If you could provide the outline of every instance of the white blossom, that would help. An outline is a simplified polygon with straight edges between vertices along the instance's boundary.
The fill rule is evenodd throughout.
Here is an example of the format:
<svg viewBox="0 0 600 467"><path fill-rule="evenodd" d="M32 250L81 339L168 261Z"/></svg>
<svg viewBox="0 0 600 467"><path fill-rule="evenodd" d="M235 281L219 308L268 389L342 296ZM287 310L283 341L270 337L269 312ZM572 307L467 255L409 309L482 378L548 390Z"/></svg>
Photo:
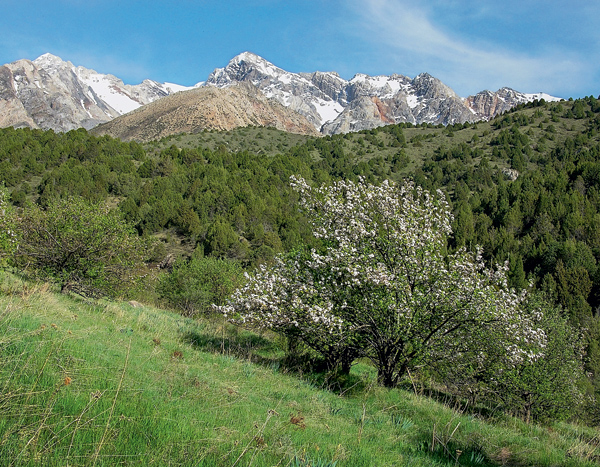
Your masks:
<svg viewBox="0 0 600 467"><path fill-rule="evenodd" d="M334 342L358 339L364 351L380 369L392 361L395 373L386 376L396 380L407 368L435 359L460 355L467 346L482 345L489 337L504 343L508 362L514 364L539 357L545 341L544 333L519 311L527 293L517 293L509 288L507 279L508 263L487 269L483 261L481 248L469 253L464 247L451 254L446 253L447 236L451 234L452 214L443 193L438 190L434 196L409 181L399 185L387 180L378 186L341 180L329 186L313 188L302 178L291 176L291 185L300 195L300 208L307 215L315 236L325 242L327 248L279 257L271 268L262 267L251 276L246 286L238 290L220 310L232 321L299 335L303 339L317 341L326 348Z"/></svg>

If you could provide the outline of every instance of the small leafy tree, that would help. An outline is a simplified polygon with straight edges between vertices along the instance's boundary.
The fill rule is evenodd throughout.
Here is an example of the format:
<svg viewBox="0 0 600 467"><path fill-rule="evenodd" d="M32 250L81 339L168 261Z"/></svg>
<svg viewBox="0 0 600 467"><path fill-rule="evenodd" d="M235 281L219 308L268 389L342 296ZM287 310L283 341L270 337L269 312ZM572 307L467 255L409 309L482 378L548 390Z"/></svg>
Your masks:
<svg viewBox="0 0 600 467"><path fill-rule="evenodd" d="M432 368L436 379L458 396L469 399L471 404L482 403L501 408L505 411L521 417L528 423L531 419L564 419L577 413L584 401L583 391L586 381L583 365L584 345L583 340L560 313L560 309L549 303L541 293L537 292L529 295L522 305L524 316L543 330L547 340L543 350L536 358L525 358L516 362L510 359L510 353L506 352L504 340L489 336L484 350L476 348L472 351L456 355L446 361L438 361Z"/></svg>
<svg viewBox="0 0 600 467"><path fill-rule="evenodd" d="M526 360L509 367L495 367L495 372L489 377L494 398L501 403L504 408L521 416L527 423L532 419L545 419L560 420L575 414L583 399L581 388L585 378L582 359L584 353L582 336L577 334L565 318L561 316L560 310L547 302L537 293L531 296L525 307L534 310L544 309L539 323L546 333L547 343L541 356L534 360Z"/></svg>
<svg viewBox="0 0 600 467"><path fill-rule="evenodd" d="M59 283L63 292L72 291L85 296L96 297L105 296L114 297L128 292L140 279L140 269L143 265L143 259L148 249L148 243L139 238L134 230L123 221L119 211L113 210L101 203L91 203L78 196L72 198L51 200L45 210L36 205L29 204L23 210L16 225L21 237L16 256L17 264L22 268L46 280L51 280Z"/></svg>
<svg viewBox="0 0 600 467"><path fill-rule="evenodd" d="M193 256L189 261L180 260L175 263L171 272L162 276L157 287L157 292L162 299L166 300L169 305L180 310L185 316L191 316L212 310L211 304L222 305L226 299L243 281L243 273L240 265L235 261L210 257L199 257Z"/></svg>
<svg viewBox="0 0 600 467"><path fill-rule="evenodd" d="M450 254L445 250L453 216L441 191L434 196L409 182L399 186L387 181L380 186L342 181L313 190L303 179L292 177L292 185L300 193L301 205L313 228L313 234L326 245L322 250L313 249L303 257L281 258L276 268L264 269L250 281L253 293L237 292L222 310L236 321L284 330L289 334L293 327L303 340L316 335L326 344L352 342L377 365L379 382L387 387L395 386L404 374L421 366L479 349L484 353L489 337L501 341L510 361L514 363L536 358L545 338L544 333L520 312L520 305L525 296L509 289L506 276L508 265L487 269L482 261L481 252L471 253L463 249Z"/></svg>

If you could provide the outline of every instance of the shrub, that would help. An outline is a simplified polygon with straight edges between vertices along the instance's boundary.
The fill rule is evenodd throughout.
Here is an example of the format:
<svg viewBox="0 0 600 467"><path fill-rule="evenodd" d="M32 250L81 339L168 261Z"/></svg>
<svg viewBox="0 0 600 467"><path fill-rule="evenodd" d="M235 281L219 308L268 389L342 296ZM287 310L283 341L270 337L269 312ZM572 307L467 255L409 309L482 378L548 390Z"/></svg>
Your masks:
<svg viewBox="0 0 600 467"><path fill-rule="evenodd" d="M0 185L0 265L6 262L13 255L17 248L18 242L16 227L16 219L14 210L9 201L9 196L7 191L3 185Z"/></svg>
<svg viewBox="0 0 600 467"><path fill-rule="evenodd" d="M128 293L141 279L140 271L145 253L148 249L148 243L139 238L133 229L125 223L117 210L112 210L104 204L87 202L81 196L51 201L45 210L36 205L28 204L21 213L17 225L20 236L20 243L15 255L16 262L22 269L46 280L57 282L63 292L70 291L89 297L114 296Z"/></svg>
<svg viewBox="0 0 600 467"><path fill-rule="evenodd" d="M171 306L179 310L186 316L193 316L199 313L206 312L211 309L211 304L222 305L226 298L243 282L243 273L239 263L230 260L207 257L199 258L194 256L188 261L180 259L175 264L171 272L162 276L157 287L157 294Z"/></svg>

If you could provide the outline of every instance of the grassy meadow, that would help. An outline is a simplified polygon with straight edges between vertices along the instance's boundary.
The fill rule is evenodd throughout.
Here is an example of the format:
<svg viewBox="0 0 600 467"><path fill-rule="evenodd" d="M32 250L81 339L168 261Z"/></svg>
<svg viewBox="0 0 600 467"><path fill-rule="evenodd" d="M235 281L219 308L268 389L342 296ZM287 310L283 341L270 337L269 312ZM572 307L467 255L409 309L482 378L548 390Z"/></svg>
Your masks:
<svg viewBox="0 0 600 467"><path fill-rule="evenodd" d="M419 393L419 386L390 390L376 386L375 370L364 362L355 366L346 382L332 381L288 367L282 359L284 342L272 335L259 335L234 327L217 317L194 320L135 302L87 301L55 292L49 284L24 282L5 271L0 278L0 465L5 466L297 466L593 466L600 460L600 430L563 423L547 426L529 425L501 414L478 415L455 403L443 403Z"/></svg>

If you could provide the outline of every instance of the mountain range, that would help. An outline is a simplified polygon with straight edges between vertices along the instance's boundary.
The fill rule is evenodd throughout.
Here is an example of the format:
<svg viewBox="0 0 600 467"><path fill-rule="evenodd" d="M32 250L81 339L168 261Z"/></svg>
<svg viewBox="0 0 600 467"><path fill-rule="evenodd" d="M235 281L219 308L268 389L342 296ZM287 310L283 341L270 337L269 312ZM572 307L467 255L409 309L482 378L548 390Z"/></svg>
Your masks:
<svg viewBox="0 0 600 467"><path fill-rule="evenodd" d="M137 85L127 85L119 78L81 67L50 54L45 54L32 61L23 59L0 67L0 127L15 126L66 131L81 127L88 129L118 119L111 125L98 128L98 132L134 138L141 130L133 131L136 125L151 125L155 129L146 131L144 139L172 132L196 132L205 129L228 129L236 126L267 125L294 132L332 134L369 129L388 124L406 122L414 123L450 124L486 120L519 104L537 99L560 100L544 93L526 94L505 87L495 92L485 91L463 99L438 79L426 73L411 78L398 74L374 77L359 73L347 81L334 72L291 73L252 53L244 52L231 60L226 67L215 69L206 80L190 87L169 83L160 83L148 79ZM158 100L165 100L164 105L138 110ZM137 117L127 116L127 123L120 119L135 110ZM221 92L234 86L240 90Z"/></svg>

